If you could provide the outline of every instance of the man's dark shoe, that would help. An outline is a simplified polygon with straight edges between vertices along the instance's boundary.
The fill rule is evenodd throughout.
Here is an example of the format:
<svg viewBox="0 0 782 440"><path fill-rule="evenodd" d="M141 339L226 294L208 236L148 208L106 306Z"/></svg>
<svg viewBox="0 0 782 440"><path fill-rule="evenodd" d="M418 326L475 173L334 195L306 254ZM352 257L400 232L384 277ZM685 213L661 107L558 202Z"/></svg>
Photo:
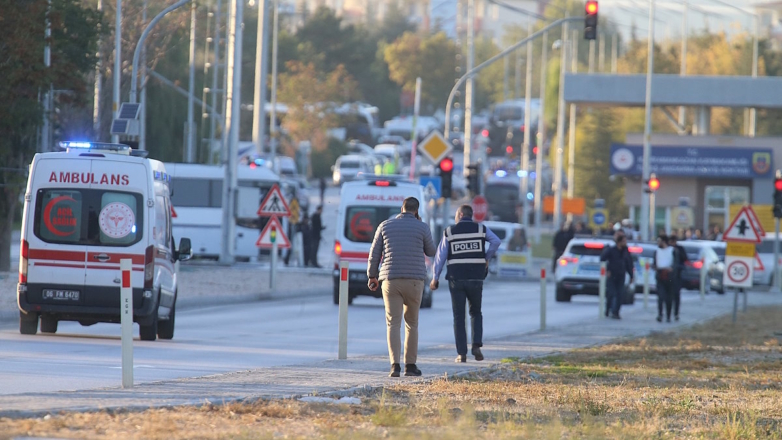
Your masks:
<svg viewBox="0 0 782 440"><path fill-rule="evenodd" d="M406 364L405 367L405 376L421 376L422 374L421 370L418 369L415 364Z"/></svg>
<svg viewBox="0 0 782 440"><path fill-rule="evenodd" d="M658 322L662 322L662 315L658 315L656 319Z"/></svg>
<svg viewBox="0 0 782 440"><path fill-rule="evenodd" d="M679 315L675 315L675 321L679 321Z"/></svg>
<svg viewBox="0 0 782 440"><path fill-rule="evenodd" d="M458 355L455 360L456 363L466 363L466 355Z"/></svg>
<svg viewBox="0 0 782 440"><path fill-rule="evenodd" d="M620 314L611 314L611 319L619 320L622 318L618 315Z"/></svg>
<svg viewBox="0 0 782 440"><path fill-rule="evenodd" d="M389 377L400 377L401 367L399 363L395 363L391 365L391 370L390 372Z"/></svg>
<svg viewBox="0 0 782 440"><path fill-rule="evenodd" d="M670 323L671 321L671 319L669 315L666 320L667 323Z"/></svg>
<svg viewBox="0 0 782 440"><path fill-rule="evenodd" d="M472 349L472 353L474 356L476 361L480 361L484 360L484 357L480 349L480 347L473 347Z"/></svg>

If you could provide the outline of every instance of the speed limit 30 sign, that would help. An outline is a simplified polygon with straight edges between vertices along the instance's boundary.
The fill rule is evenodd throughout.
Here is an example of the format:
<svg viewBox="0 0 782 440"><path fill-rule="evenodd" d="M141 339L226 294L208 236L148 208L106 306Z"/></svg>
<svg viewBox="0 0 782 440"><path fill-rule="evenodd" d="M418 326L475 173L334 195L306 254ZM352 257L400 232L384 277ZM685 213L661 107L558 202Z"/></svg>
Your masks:
<svg viewBox="0 0 782 440"><path fill-rule="evenodd" d="M750 257L726 256L725 264L725 268L723 276L723 282L724 286L737 287L752 287L753 276L754 258Z"/></svg>

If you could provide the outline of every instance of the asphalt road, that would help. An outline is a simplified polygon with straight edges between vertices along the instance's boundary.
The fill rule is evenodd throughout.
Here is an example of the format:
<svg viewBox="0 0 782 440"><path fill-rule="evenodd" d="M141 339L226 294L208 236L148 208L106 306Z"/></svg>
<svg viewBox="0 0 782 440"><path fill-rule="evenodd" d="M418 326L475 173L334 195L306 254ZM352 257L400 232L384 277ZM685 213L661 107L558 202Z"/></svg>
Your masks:
<svg viewBox="0 0 782 440"><path fill-rule="evenodd" d="M263 367L304 364L337 357L337 306L332 304L329 287L322 296L295 300L267 301L181 311L178 315L175 337L172 341L138 341L138 326L134 326L135 382L140 383L187 377L194 377ZM0 329L0 394L73 390L118 386L121 382L120 325L100 324L84 328L77 323L61 322L57 335L22 336L15 323L5 323ZM483 305L485 340L538 329L539 324L539 283L487 282ZM349 309L349 356L383 354L387 352L384 311L381 299L358 297ZM435 293L433 308L420 311L420 347L453 345L451 304L448 292L442 288ZM553 299L553 284L548 284L548 326L557 326L597 317L597 297L574 297L573 303L559 304ZM683 292L683 314L691 302L699 301L696 292ZM639 294L635 305L626 307L642 308Z"/></svg>

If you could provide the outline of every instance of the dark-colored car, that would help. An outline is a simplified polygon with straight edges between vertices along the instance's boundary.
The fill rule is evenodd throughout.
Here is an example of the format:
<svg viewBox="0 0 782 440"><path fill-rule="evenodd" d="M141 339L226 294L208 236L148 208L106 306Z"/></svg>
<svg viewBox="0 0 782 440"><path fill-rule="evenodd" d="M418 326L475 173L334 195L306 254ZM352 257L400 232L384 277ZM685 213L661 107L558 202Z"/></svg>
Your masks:
<svg viewBox="0 0 782 440"><path fill-rule="evenodd" d="M518 179L508 178L498 178L494 179L490 179L486 182L484 194L489 206L490 220L509 222L518 222L518 214L517 210L520 204L519 199L519 188Z"/></svg>
<svg viewBox="0 0 782 440"><path fill-rule="evenodd" d="M492 111L487 129L488 133L489 143L487 149L487 155L491 157L513 156L518 157L521 155L521 150L524 138L525 126L524 108L522 102L509 102L507 103L497 104ZM530 150L536 146L536 127L528 127L531 131L530 142L531 143Z"/></svg>
<svg viewBox="0 0 782 440"><path fill-rule="evenodd" d="M685 266L682 276L682 288L689 290L700 290L700 282L701 270L705 265L707 273L706 278L710 288L712 284L711 280L716 279L720 279L719 288L715 289L719 293L725 293L721 287L723 274L722 267L720 263L719 257L713 248L710 241L679 241L678 244L682 246L687 254L688 261Z"/></svg>

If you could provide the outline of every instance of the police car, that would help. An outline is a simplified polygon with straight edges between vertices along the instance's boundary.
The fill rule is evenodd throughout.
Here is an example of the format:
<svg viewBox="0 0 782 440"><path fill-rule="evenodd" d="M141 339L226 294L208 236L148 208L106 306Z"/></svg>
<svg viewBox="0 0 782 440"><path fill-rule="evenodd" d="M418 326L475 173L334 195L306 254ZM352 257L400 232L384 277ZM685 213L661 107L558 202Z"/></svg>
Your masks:
<svg viewBox="0 0 782 440"><path fill-rule="evenodd" d="M177 286L175 263L191 258L190 239L181 238L179 249L175 249L171 226L170 179L162 162L146 158L146 151L135 151L126 145L77 142L60 143L64 151L35 154L31 164L24 204L17 297L20 314L20 333L29 335L37 333L38 323L43 333L56 333L59 321L76 321L86 326L101 322L120 322L120 259L132 259L131 281L133 300L133 318L140 326L141 340L171 339L174 333Z"/></svg>
<svg viewBox="0 0 782 440"><path fill-rule="evenodd" d="M371 296L377 298L382 298L381 288L373 292L367 286L368 279L367 274L369 252L377 227L384 221L400 214L403 201L408 197L416 197L421 204L419 214L424 222L428 221L425 206L424 188L420 184L412 182L401 176L360 176L359 180L344 183L341 189L334 248L336 258L333 274L334 289L333 294L334 304L339 304L339 261L349 262L349 304L357 296ZM421 308L430 308L432 304L432 294L427 280L421 303ZM431 259L427 259L427 269L431 276Z"/></svg>
<svg viewBox="0 0 782 440"><path fill-rule="evenodd" d="M573 295L599 295L600 257L603 251L607 247L615 245L614 241L610 239L588 238L574 238L568 244L562 256L558 259L555 272L556 288L556 293L555 297L557 302L569 302ZM625 289L622 304L634 304L635 280L631 284L629 275L625 274Z"/></svg>

